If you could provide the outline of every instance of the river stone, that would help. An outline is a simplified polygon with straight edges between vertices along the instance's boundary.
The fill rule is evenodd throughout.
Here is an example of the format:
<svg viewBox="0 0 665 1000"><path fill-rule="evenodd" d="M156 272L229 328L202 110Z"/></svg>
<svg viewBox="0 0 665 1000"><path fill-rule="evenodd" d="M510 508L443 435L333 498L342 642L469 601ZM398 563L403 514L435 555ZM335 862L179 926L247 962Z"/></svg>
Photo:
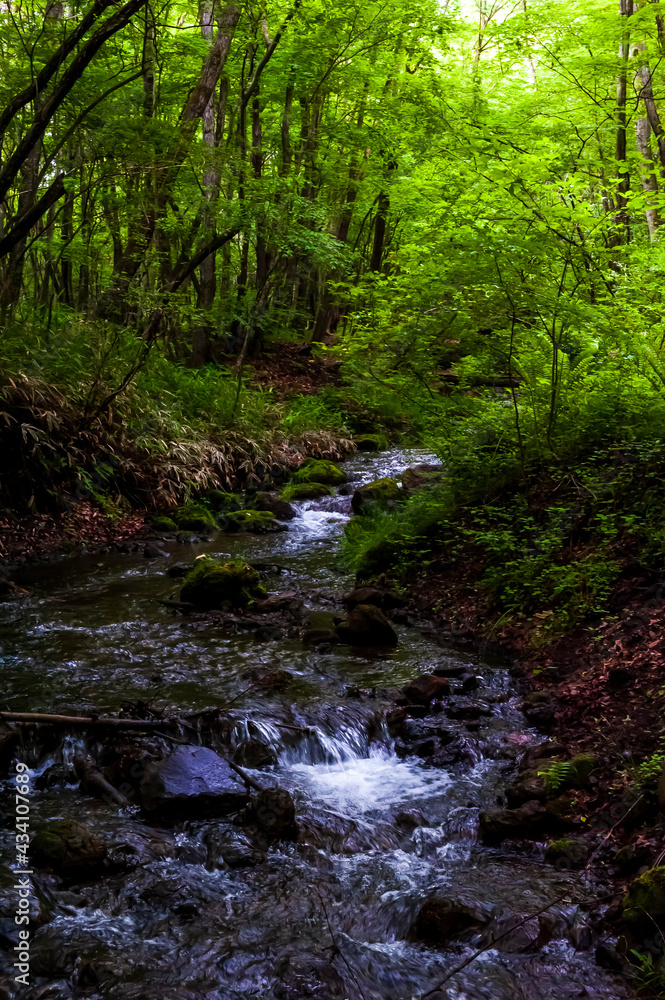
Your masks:
<svg viewBox="0 0 665 1000"><path fill-rule="evenodd" d="M225 815L241 809L249 798L246 789L227 762L212 750L205 747L180 746L162 761L147 765L140 787L141 803L146 812L185 819L193 815Z"/></svg>
<svg viewBox="0 0 665 1000"><path fill-rule="evenodd" d="M280 839L291 840L295 838L298 832L295 820L295 805L289 792L283 788L274 787L263 789L252 799L244 814L243 821L244 828L250 832L256 830L272 839Z"/></svg>
<svg viewBox="0 0 665 1000"><path fill-rule="evenodd" d="M549 693L545 691L535 691L527 695L520 707L527 719L535 725L543 726L547 726L551 724L555 717L556 709L556 704Z"/></svg>
<svg viewBox="0 0 665 1000"><path fill-rule="evenodd" d="M422 905L409 930L408 940L439 947L452 938L472 929L480 929L487 925L491 917L490 905L483 906L477 903L465 903L442 896L429 899Z"/></svg>
<svg viewBox="0 0 665 1000"><path fill-rule="evenodd" d="M357 588L344 597L344 603L349 607L354 607L358 605L373 605L382 609L387 610L399 607L404 604L403 599L396 593L368 586Z"/></svg>
<svg viewBox="0 0 665 1000"><path fill-rule="evenodd" d="M49 867L59 874L89 871L99 868L108 853L105 841L89 826L72 819L62 819L49 822L37 832L31 844L31 858L38 867Z"/></svg>
<svg viewBox="0 0 665 1000"><path fill-rule="evenodd" d="M433 674L425 673L409 683L403 689L404 696L412 702L428 704L432 699L444 697L448 695L450 691L450 683L448 679L436 676Z"/></svg>
<svg viewBox="0 0 665 1000"><path fill-rule="evenodd" d="M359 487L353 494L351 504L352 509L355 514L359 515L377 507L382 508L390 508L400 499L401 490L397 480L390 478L382 478Z"/></svg>
<svg viewBox="0 0 665 1000"><path fill-rule="evenodd" d="M279 520L283 521L290 520L296 517L296 510L290 503L276 496L262 492L257 495L255 502L255 506L257 510L271 513Z"/></svg>
<svg viewBox="0 0 665 1000"><path fill-rule="evenodd" d="M514 809L481 812L479 816L479 831L482 839L488 843L496 843L508 838L539 840L549 834L571 828L571 823L551 809L547 808L540 802L533 799Z"/></svg>
<svg viewBox="0 0 665 1000"><path fill-rule="evenodd" d="M406 469L401 476L403 487L410 492L428 486L432 486L439 485L444 479L447 474L443 465L425 463L420 463Z"/></svg>
<svg viewBox="0 0 665 1000"><path fill-rule="evenodd" d="M391 624L381 610L372 605L358 605L349 613L347 621L338 625L335 630L341 641L354 646L397 646L398 638Z"/></svg>

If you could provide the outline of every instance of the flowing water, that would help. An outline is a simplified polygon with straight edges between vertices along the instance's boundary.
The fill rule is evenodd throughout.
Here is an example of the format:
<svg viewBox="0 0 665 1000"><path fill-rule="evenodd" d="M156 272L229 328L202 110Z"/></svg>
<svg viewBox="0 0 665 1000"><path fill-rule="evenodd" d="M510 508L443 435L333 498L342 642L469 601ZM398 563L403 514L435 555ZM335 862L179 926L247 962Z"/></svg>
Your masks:
<svg viewBox="0 0 665 1000"><path fill-rule="evenodd" d="M496 806L521 750L543 739L525 726L514 681L506 669L441 646L426 630L400 624L398 648L379 656L338 646L329 651L305 649L294 630L268 635L222 624L213 616L183 616L158 603L178 590L165 571L171 563L211 551L281 566L266 582L271 591L296 591L304 597L316 623L342 613L340 598L353 584L335 568L334 551L350 512L348 497L296 504L298 515L284 534L257 537L222 535L188 549L173 544L169 559L146 560L141 554L95 556L28 570L20 580L30 595L1 605L3 707L22 711L111 712L135 701L183 711L230 703L228 728L220 738L226 751L254 739L270 749L274 763L248 771L259 784L285 786L294 796L300 833L297 842L281 842L264 854L228 819L192 820L165 827L144 819L137 806L119 808L81 794L70 771L73 754L85 744L81 734L46 735L22 752L38 788L32 803L33 827L47 819L72 816L87 822L111 844L111 865L103 876L83 883L46 885L50 919L37 930L32 947L32 986L22 997L99 1000L206 998L410 1000L430 991L487 940L472 932L436 949L413 941L408 931L425 899L444 897L485 911L496 934L557 899L546 915L518 926L445 983L436 996L450 1000L561 1000L628 997L625 985L595 965L593 921L605 888L578 874L559 870L543 862L543 845L490 848L476 841L478 812ZM384 721L392 691L425 670L467 665L482 680L479 696L491 713L472 724L445 720L458 733L459 759L445 770L397 750ZM396 473L424 455L394 450L376 456L358 455L346 464L350 479L360 482ZM253 685L253 678L288 669L294 680L280 692ZM142 739L172 746L166 732ZM103 762L105 747L86 744Z"/></svg>

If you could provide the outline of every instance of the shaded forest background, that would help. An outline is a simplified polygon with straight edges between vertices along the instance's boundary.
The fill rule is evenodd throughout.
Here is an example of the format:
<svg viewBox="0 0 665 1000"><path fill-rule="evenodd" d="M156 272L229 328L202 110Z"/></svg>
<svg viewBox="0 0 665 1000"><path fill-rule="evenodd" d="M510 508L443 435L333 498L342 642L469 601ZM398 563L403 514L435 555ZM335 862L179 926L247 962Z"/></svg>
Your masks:
<svg viewBox="0 0 665 1000"><path fill-rule="evenodd" d="M350 531L344 559L366 576L436 549L480 553L484 584L502 615L546 607L561 627L598 610L626 571L658 573L665 557L663 244L662 231L665 134L661 123L665 13L660 4L477 0L468 3L326 2L197 4L97 1L91 4L10 3L0 12L2 160L0 168L3 500L8 510L39 513L87 496L113 517L129 506L158 507L205 488L264 482L299 455L340 456L353 433L377 431L424 444L443 458L449 474L439 489L394 510L378 510Z"/></svg>

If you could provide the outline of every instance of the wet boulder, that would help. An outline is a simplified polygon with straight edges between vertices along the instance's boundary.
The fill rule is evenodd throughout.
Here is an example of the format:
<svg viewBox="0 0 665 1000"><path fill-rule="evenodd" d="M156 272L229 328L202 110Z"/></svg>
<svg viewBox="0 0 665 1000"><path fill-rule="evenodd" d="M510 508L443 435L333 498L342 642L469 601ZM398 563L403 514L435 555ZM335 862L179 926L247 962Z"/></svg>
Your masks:
<svg viewBox="0 0 665 1000"><path fill-rule="evenodd" d="M331 488L326 484L315 482L310 482L306 483L297 483L289 484L282 492L281 499L285 501L292 501L315 500L331 495Z"/></svg>
<svg viewBox="0 0 665 1000"><path fill-rule="evenodd" d="M340 638L336 631L332 628L324 628L312 627L305 630L302 636L302 642L304 646L315 648L328 645L333 645L340 642Z"/></svg>
<svg viewBox="0 0 665 1000"><path fill-rule="evenodd" d="M197 561L194 567L185 578L180 595L180 599L204 610L219 608L223 602L227 601L233 606L244 606L251 600L260 600L266 597L266 592L261 585L261 578L258 571L240 560L222 562L207 557Z"/></svg>
<svg viewBox="0 0 665 1000"><path fill-rule="evenodd" d="M439 486L444 480L446 476L446 471L443 465L426 463L419 463L405 470L402 474L401 478L404 489L410 492L427 487Z"/></svg>
<svg viewBox="0 0 665 1000"><path fill-rule="evenodd" d="M582 841L571 838L560 838L550 842L546 849L545 860L559 867L566 869L582 868L588 861L590 852L586 844Z"/></svg>
<svg viewBox="0 0 665 1000"><path fill-rule="evenodd" d="M151 517L150 521L151 527L158 532L173 532L177 531L177 524L172 518L162 515Z"/></svg>
<svg viewBox="0 0 665 1000"><path fill-rule="evenodd" d="M180 746L162 761L147 764L140 787L141 803L146 813L173 818L185 819L195 815L224 815L238 811L245 805L248 799L248 794L244 785L227 762L212 750L205 747Z"/></svg>
<svg viewBox="0 0 665 1000"><path fill-rule="evenodd" d="M338 486L347 481L347 476L341 469L332 462L324 460L309 459L293 474L293 484L299 484L318 483L325 484L329 486Z"/></svg>
<svg viewBox="0 0 665 1000"><path fill-rule="evenodd" d="M440 947L451 939L469 931L480 930L488 924L491 918L491 906L473 901L469 903L438 895L423 903L409 929L408 940L436 947Z"/></svg>
<svg viewBox="0 0 665 1000"><path fill-rule="evenodd" d="M156 545L149 543L144 547L143 554L146 559L168 558L169 553L163 549L160 548Z"/></svg>
<svg viewBox="0 0 665 1000"><path fill-rule="evenodd" d="M166 572L169 577L176 578L184 578L191 571L193 567L192 563L176 562L169 567Z"/></svg>
<svg viewBox="0 0 665 1000"><path fill-rule="evenodd" d="M665 866L660 866L651 869L641 875L632 882L623 901L622 916L624 922L633 927L650 926L651 930L655 930L654 923L661 927L665 925Z"/></svg>
<svg viewBox="0 0 665 1000"><path fill-rule="evenodd" d="M366 513L371 509L380 508L389 508L399 501L401 496L401 491L397 480L385 477L358 487L353 494L351 504L353 512L358 515Z"/></svg>
<svg viewBox="0 0 665 1000"><path fill-rule="evenodd" d="M358 451L371 452L377 452L386 450L390 447L390 443L387 437L382 434L363 434L357 435L353 439Z"/></svg>
<svg viewBox="0 0 665 1000"><path fill-rule="evenodd" d="M537 800L531 800L516 808L481 812L479 816L479 831L482 839L487 843L497 843L507 839L524 839L537 840L544 839L547 835L570 829L572 824L562 815L558 815L556 809L550 809Z"/></svg>
<svg viewBox="0 0 665 1000"><path fill-rule="evenodd" d="M296 511L290 503L272 494L262 492L256 495L255 503L255 507L257 511L272 513L278 520L283 521L291 520L296 517Z"/></svg>
<svg viewBox="0 0 665 1000"><path fill-rule="evenodd" d="M76 874L98 870L107 856L107 844L89 825L81 823L73 819L60 819L48 823L37 832L31 844L31 857L36 866L50 868L58 874Z"/></svg>
<svg viewBox="0 0 665 1000"><path fill-rule="evenodd" d="M201 534L210 534L214 532L217 526L213 513L204 505L191 503L183 506L175 510L171 516L180 531L195 532Z"/></svg>
<svg viewBox="0 0 665 1000"><path fill-rule="evenodd" d="M374 605L384 610L390 610L394 608L400 607L404 604L404 600L399 595L392 591L382 590L375 587L366 586L355 589L344 597L344 602L347 607L354 607L360 604L369 604Z"/></svg>
<svg viewBox="0 0 665 1000"><path fill-rule="evenodd" d="M353 646L364 646L373 647L388 646L392 647L397 645L398 638L391 624L380 609L372 605L358 605L349 614L346 622L338 625L335 630L341 641Z"/></svg>
<svg viewBox="0 0 665 1000"><path fill-rule="evenodd" d="M268 511L248 510L244 510L222 515L218 523L222 530L233 532L243 532L249 534L265 534L282 532L287 530L286 526L278 521L274 514Z"/></svg>
<svg viewBox="0 0 665 1000"><path fill-rule="evenodd" d="M535 770L530 770L522 773L513 784L506 789L506 797L510 808L516 807L528 801L534 801L545 802L547 795L546 779Z"/></svg>
<svg viewBox="0 0 665 1000"><path fill-rule="evenodd" d="M556 704L551 695L545 691L534 691L527 695L522 704L521 709L528 721L538 726L548 726L554 721L556 710Z"/></svg>
<svg viewBox="0 0 665 1000"><path fill-rule="evenodd" d="M237 745L234 751L233 759L236 764L251 768L258 768L275 765L277 762L277 757L272 747L255 737L250 737Z"/></svg>
<svg viewBox="0 0 665 1000"><path fill-rule="evenodd" d="M266 598L255 602L254 608L257 612L265 614L274 613L279 613L286 614L293 618L298 618L303 614L304 602L294 591L281 592L283 593L272 594Z"/></svg>
<svg viewBox="0 0 665 1000"><path fill-rule="evenodd" d="M403 689L403 695L411 702L422 704L427 704L434 699L445 697L450 694L450 682L447 678L439 677L433 674L425 673L408 683Z"/></svg>

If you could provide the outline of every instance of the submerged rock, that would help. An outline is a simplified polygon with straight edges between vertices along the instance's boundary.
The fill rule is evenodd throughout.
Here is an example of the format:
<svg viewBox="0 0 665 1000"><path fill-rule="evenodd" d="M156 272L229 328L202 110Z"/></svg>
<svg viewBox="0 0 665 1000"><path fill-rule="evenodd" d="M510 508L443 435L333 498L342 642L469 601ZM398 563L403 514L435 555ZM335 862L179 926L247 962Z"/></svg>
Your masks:
<svg viewBox="0 0 665 1000"><path fill-rule="evenodd" d="M491 906L464 902L442 896L427 900L420 909L409 930L408 940L440 947L451 939L467 931L480 929L486 926L491 918Z"/></svg>
<svg viewBox="0 0 665 1000"><path fill-rule="evenodd" d="M250 832L257 831L271 839L294 840L298 832L295 820L295 806L289 791L278 787L264 789L253 798L243 815L243 827Z"/></svg>
<svg viewBox="0 0 665 1000"><path fill-rule="evenodd" d="M335 630L341 641L356 646L397 646L398 638L391 624L380 609L372 605L358 605L350 612L346 622L338 625Z"/></svg>
<svg viewBox="0 0 665 1000"><path fill-rule="evenodd" d="M185 578L180 597L183 602L188 602L202 609L212 609L219 608L223 601L228 601L234 606L245 606L251 599L259 600L267 597L266 592L261 585L259 572L244 562L237 560L222 563L207 557L199 560Z"/></svg>
<svg viewBox="0 0 665 1000"><path fill-rule="evenodd" d="M397 480L390 478L382 478L359 487L353 494L351 504L354 514L363 514L374 508L388 508L394 505L401 498L401 491Z"/></svg>
<svg viewBox="0 0 665 1000"><path fill-rule="evenodd" d="M146 812L172 818L186 819L194 815L225 815L240 810L249 799L246 789L228 763L212 750L205 747L180 746L162 761L147 765L140 787L141 805Z"/></svg>
<svg viewBox="0 0 665 1000"><path fill-rule="evenodd" d="M335 486L339 485L347 481L347 476L341 469L332 462L323 460L309 459L293 474L293 482L296 484L319 483Z"/></svg>
<svg viewBox="0 0 665 1000"><path fill-rule="evenodd" d="M92 828L73 819L60 819L49 823L38 831L31 843L31 858L38 867L51 867L56 873L65 874L86 872L100 868L107 854L107 846L104 840L94 832Z"/></svg>

